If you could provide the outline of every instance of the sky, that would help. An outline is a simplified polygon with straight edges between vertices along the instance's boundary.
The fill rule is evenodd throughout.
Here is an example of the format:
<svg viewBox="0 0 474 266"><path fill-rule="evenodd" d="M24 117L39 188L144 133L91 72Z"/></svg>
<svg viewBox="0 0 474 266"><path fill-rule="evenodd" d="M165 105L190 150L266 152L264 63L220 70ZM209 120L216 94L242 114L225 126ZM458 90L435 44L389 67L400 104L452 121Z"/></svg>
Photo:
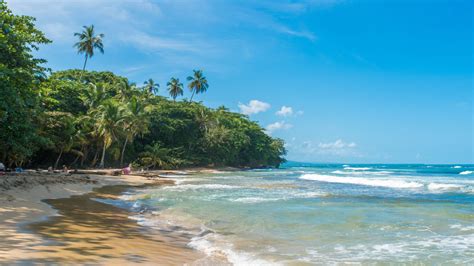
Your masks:
<svg viewBox="0 0 474 266"><path fill-rule="evenodd" d="M160 94L166 95L166 83L171 76L184 80L195 69L202 69L210 84L207 92L194 98L211 107L224 105L234 111L246 114L273 136L284 139L288 150L287 159L308 162L377 163L474 163L473 66L474 3L469 0L412 0L363 1L349 0L306 0L296 1L248 0L236 1L214 0L190 1L172 0L68 0L8 0L8 4L15 13L37 17L36 25L54 42L41 48L37 55L48 60L48 67L57 70L82 67L83 59L73 48L76 38L72 33L81 31L83 25L94 24L97 32L104 33L105 54L96 54L88 63L88 70L110 70L139 84L151 77L161 85Z"/></svg>

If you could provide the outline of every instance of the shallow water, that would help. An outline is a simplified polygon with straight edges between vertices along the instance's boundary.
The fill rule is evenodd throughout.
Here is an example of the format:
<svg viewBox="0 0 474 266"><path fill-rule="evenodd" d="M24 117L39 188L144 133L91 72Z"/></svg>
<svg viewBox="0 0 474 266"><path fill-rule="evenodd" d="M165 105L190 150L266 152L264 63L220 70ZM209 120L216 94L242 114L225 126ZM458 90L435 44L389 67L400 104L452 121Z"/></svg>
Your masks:
<svg viewBox="0 0 474 266"><path fill-rule="evenodd" d="M129 191L118 204L143 213L132 217L142 225L164 231L172 231L176 224L194 236L188 245L211 256L224 256L234 264L284 264L291 265L298 264L379 263L474 264L474 169L472 165L342 165L288 164L281 169L248 171L171 177L177 181L177 185Z"/></svg>
<svg viewBox="0 0 474 266"><path fill-rule="evenodd" d="M118 208L105 203L110 201L121 202L114 199L130 186L116 186L98 187L91 193L63 198L43 200L56 210L58 214L43 220L23 225L21 229L33 232L41 236L41 241L37 243L26 244L22 249L21 259L9 261L0 260L0 265L123 265L159 263L169 265L181 265L198 260L203 255L186 246L193 236L177 230L165 233L155 231L154 228L141 227L129 218L133 213L123 208ZM11 248L16 246L10 243Z"/></svg>

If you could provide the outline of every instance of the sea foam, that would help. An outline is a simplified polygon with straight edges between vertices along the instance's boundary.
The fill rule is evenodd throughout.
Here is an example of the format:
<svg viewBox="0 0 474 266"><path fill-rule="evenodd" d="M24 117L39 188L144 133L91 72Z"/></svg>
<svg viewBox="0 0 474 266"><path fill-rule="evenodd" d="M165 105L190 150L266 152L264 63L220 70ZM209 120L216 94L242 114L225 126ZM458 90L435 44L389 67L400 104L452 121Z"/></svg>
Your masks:
<svg viewBox="0 0 474 266"><path fill-rule="evenodd" d="M347 166L343 168L346 170L362 171L364 171L371 170L373 168L367 167L353 167Z"/></svg>
<svg viewBox="0 0 474 266"><path fill-rule="evenodd" d="M418 188L423 187L423 184L417 182L407 181L396 179L376 179L353 177L343 177L326 175L312 174L305 174L300 177L300 179L317 181L322 182L336 183L349 184L359 185L380 187L397 188Z"/></svg>
<svg viewBox="0 0 474 266"><path fill-rule="evenodd" d="M179 185L179 184L175 186L169 186L163 187L164 190L177 191L195 190L202 189L233 189L240 188L239 186L235 186L222 184L187 184Z"/></svg>
<svg viewBox="0 0 474 266"><path fill-rule="evenodd" d="M307 192L299 192L289 193L285 195L278 197L242 197L234 199L229 199L229 201L250 204L265 202L281 201L288 200L296 199L313 198L324 197L329 195L326 193L315 191L309 191Z"/></svg>
<svg viewBox="0 0 474 266"><path fill-rule="evenodd" d="M463 171L458 174L462 175L469 175L473 173L473 171Z"/></svg>
<svg viewBox="0 0 474 266"><path fill-rule="evenodd" d="M202 229L204 233L197 236L193 237L191 241L188 245L190 247L200 251L210 257L219 257L223 255L232 265L241 265L245 266L250 265L280 265L276 263L271 262L258 258L253 254L246 252L236 251L233 244L224 240L223 236L213 232L206 229Z"/></svg>
<svg viewBox="0 0 474 266"><path fill-rule="evenodd" d="M442 192L447 191L455 191L460 189L464 187L462 185L452 184L451 184L432 183L431 183L427 186L429 190L434 191L438 191Z"/></svg>

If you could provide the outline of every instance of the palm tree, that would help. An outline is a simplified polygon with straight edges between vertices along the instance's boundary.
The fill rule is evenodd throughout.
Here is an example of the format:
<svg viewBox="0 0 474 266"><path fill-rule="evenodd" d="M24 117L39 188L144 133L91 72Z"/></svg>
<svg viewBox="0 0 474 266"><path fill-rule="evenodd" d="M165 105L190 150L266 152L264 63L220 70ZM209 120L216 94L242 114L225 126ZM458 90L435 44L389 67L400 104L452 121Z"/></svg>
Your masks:
<svg viewBox="0 0 474 266"><path fill-rule="evenodd" d="M95 129L98 136L102 138L103 146L101 159L99 167L104 168L105 155L106 149L111 145L113 141L117 139L122 127L121 125L123 117L123 110L115 100L111 99L105 101L95 110L93 112L95 119Z"/></svg>
<svg viewBox="0 0 474 266"><path fill-rule="evenodd" d="M127 146L128 142L132 142L136 135L142 135L148 132L149 121L148 114L146 110L146 106L136 97L132 97L130 101L128 102L123 119L124 128L125 132L125 139L122 150L121 155L120 164L123 165L124 154Z"/></svg>
<svg viewBox="0 0 474 266"><path fill-rule="evenodd" d="M104 34L100 34L96 35L94 31L94 25L89 26L83 26L84 30L80 33L74 33L74 36L79 36L79 42L75 43L74 47L77 48L79 54L85 54L85 59L83 69L84 72L86 65L88 58L93 57L94 53L94 49L98 49L103 55L104 51L104 48L102 40L104 38Z"/></svg>
<svg viewBox="0 0 474 266"><path fill-rule="evenodd" d="M59 163L64 152L69 152L72 148L74 144L74 135L76 134L76 130L74 122L74 117L70 113L64 112L53 111L47 113L45 124L48 131L50 131L48 134L51 139L53 144L54 150L58 152L58 156L56 160L54 165L54 169L57 169Z"/></svg>
<svg viewBox="0 0 474 266"><path fill-rule="evenodd" d="M173 99L175 102L176 97L179 95L183 95L183 85L184 84L180 83L179 79L175 78L171 78L169 82L167 83L168 89L170 95Z"/></svg>
<svg viewBox="0 0 474 266"><path fill-rule="evenodd" d="M173 159L171 154L172 150L164 147L158 142L154 142L152 145L148 145L145 147L145 151L140 154L140 160L143 165L148 169L148 168L157 166L161 168L166 168L172 166Z"/></svg>
<svg viewBox="0 0 474 266"><path fill-rule="evenodd" d="M92 110L98 107L108 96L106 91L106 87L109 86L105 83L100 83L100 82L96 84L92 83L89 83L85 88L81 95L79 97L82 102L87 108L87 109Z"/></svg>
<svg viewBox="0 0 474 266"><path fill-rule="evenodd" d="M203 74L202 70L193 70L194 73L193 76L189 76L188 75L187 80L191 82L187 85L191 92L192 90L192 95L190 100L192 103L192 99L195 93L196 94L197 94L205 92L208 88L208 84L207 80L203 75Z"/></svg>
<svg viewBox="0 0 474 266"><path fill-rule="evenodd" d="M154 82L154 80L150 78L151 79L147 79L149 80L144 82L145 86L144 88L150 93L156 94L158 93L159 85L159 84Z"/></svg>

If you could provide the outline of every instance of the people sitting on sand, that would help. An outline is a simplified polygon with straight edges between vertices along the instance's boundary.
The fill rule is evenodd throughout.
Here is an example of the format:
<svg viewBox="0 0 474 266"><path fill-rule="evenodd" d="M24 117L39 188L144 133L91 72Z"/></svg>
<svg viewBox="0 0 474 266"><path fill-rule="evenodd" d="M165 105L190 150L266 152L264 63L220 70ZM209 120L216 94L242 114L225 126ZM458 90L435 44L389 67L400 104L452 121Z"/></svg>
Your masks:
<svg viewBox="0 0 474 266"><path fill-rule="evenodd" d="M54 172L53 167L51 166L49 167L48 168L48 172L50 173Z"/></svg>
<svg viewBox="0 0 474 266"><path fill-rule="evenodd" d="M24 171L22 167L16 167L15 170L16 173L22 173Z"/></svg>
<svg viewBox="0 0 474 266"><path fill-rule="evenodd" d="M131 164L128 165L128 166L122 169L122 173L125 175L127 175L131 173Z"/></svg>
<svg viewBox="0 0 474 266"><path fill-rule="evenodd" d="M66 165L63 165L63 172L68 173L68 169Z"/></svg>

